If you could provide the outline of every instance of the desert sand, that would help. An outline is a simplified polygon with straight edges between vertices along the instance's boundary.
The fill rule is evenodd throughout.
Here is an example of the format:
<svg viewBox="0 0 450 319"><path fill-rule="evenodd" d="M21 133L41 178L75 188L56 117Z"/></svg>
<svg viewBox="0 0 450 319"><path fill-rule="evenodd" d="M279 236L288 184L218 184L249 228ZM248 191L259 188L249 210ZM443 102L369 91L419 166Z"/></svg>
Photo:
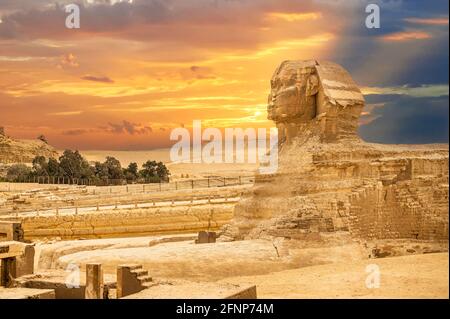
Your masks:
<svg viewBox="0 0 450 319"><path fill-rule="evenodd" d="M40 271L63 270L71 263L82 265L88 262L99 262L108 276L115 275L115 268L122 263L138 263L150 270L150 274L159 281L169 280L178 284L176 290L188 287L199 287L203 284L213 283L249 286L256 285L259 298L448 298L449 294L448 280L449 270L448 253L436 253L371 259L355 252L351 257L347 252L355 247L349 246L341 247L341 254L336 254L337 248L330 250L317 249L279 257L271 242L261 240L253 240L202 245L194 245L192 239L193 235L187 235L146 237L123 239L110 239L60 242L37 245L39 252L36 256ZM366 266L376 264L380 271L380 287L371 289L366 287ZM335 254L334 259L323 259L331 254ZM307 265L308 258L313 265ZM182 295L189 292L178 291Z"/></svg>
<svg viewBox="0 0 450 319"><path fill-rule="evenodd" d="M262 298L440 298L449 299L449 258L448 253L416 255L386 258L348 263L338 263L313 266L271 273L266 275L232 277L221 281L229 283L254 284L258 287L258 296ZM381 274L379 288L368 289L365 284L367 274L365 271L368 264L378 264Z"/></svg>

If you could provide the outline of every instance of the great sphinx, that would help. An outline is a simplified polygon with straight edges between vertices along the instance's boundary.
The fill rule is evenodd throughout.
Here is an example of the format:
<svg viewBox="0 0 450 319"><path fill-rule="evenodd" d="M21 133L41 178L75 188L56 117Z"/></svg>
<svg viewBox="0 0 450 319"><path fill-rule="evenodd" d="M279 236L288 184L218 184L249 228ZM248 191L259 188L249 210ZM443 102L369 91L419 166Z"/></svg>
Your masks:
<svg viewBox="0 0 450 319"><path fill-rule="evenodd" d="M345 240L359 240L366 242L381 240L411 240L443 243L444 248L448 246L448 145L389 145L366 143L357 135L359 118L365 104L364 96L349 74L343 67L331 62L311 60L303 61L283 61L273 74L268 102L268 118L274 121L278 129L279 139L279 167L277 173L257 175L254 187L241 200L235 208L233 222L222 229L221 240L232 240L275 237L317 242L329 242Z"/></svg>

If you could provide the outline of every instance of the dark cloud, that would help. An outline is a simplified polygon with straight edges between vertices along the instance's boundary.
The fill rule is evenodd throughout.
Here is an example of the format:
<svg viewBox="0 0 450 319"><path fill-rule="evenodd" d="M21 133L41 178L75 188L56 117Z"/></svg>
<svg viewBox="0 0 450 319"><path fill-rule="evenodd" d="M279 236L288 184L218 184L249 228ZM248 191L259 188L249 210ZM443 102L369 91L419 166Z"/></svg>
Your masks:
<svg viewBox="0 0 450 319"><path fill-rule="evenodd" d="M362 138L367 141L373 142L395 144L449 143L449 96L433 97L413 97L401 95L372 95L366 97L368 103L373 103L379 105L385 103L383 107L377 107L373 109L371 115L377 117L368 124L360 126L359 133Z"/></svg>
<svg viewBox="0 0 450 319"><path fill-rule="evenodd" d="M81 29L76 30L70 30L65 27L65 22L67 15L64 7L69 1L49 2L51 1L40 1L40 5L18 6L22 10L2 16L3 23L0 26L0 37L7 38L57 38L68 37L90 33L98 33L113 32L126 29L128 27L142 23L153 23L160 22L165 19L169 10L168 2L156 0L135 0L133 4L126 2L119 2L112 5L108 3L98 2L93 5L86 5L77 1L72 1L80 5ZM0 2L0 11L3 6ZM12 8L10 4L7 8Z"/></svg>
<svg viewBox="0 0 450 319"><path fill-rule="evenodd" d="M108 123L107 131L113 133L117 134L121 134L126 133L132 135L139 135L148 134L153 132L153 129L149 126L144 126L141 124L131 122L124 120L120 123Z"/></svg>
<svg viewBox="0 0 450 319"><path fill-rule="evenodd" d="M256 1L242 0L238 1L222 0L135 0L131 3L121 2L113 4L80 5L81 29L72 30L64 27L66 16L63 5L68 1L59 1L55 6L52 1L48 1L46 7L42 6L38 9L32 7L3 16L3 22L0 26L0 38L50 39L69 40L80 38L89 38L95 35L142 41L156 41L170 43L174 41L195 47L213 44L217 47L246 47L257 44L260 38L259 28L268 25L264 15L271 11L294 12L306 12L319 9L321 4L311 0L295 2L288 0L264 0ZM295 33L297 37L310 35L310 31L303 28L296 28ZM205 28L210 28L210 32L205 32Z"/></svg>
<svg viewBox="0 0 450 319"><path fill-rule="evenodd" d="M62 134L68 136L77 136L85 134L91 132L91 130L87 129L71 129L69 130L63 131Z"/></svg>
<svg viewBox="0 0 450 319"><path fill-rule="evenodd" d="M397 83L409 83L410 85L435 84L448 83L449 79L449 47L448 28L447 33L439 39L436 39L438 43L430 46L430 50L427 50L427 54L420 57L414 61L413 67L405 69L397 78Z"/></svg>
<svg viewBox="0 0 450 319"><path fill-rule="evenodd" d="M99 82L106 83L114 83L114 81L108 77L104 76L97 76L87 75L82 77L81 78L81 79L89 81Z"/></svg>
<svg viewBox="0 0 450 319"><path fill-rule="evenodd" d="M150 126L146 126L138 123L134 123L126 120L121 121L123 122L117 123L108 123L108 125L90 129L82 128L71 129L63 131L62 134L66 136L78 136L83 135L89 133L105 133L120 134L139 135L143 135L148 134L153 132L153 130Z"/></svg>
<svg viewBox="0 0 450 319"><path fill-rule="evenodd" d="M407 1L403 1L403 11L407 14L411 14L413 13L417 15L422 17L426 17L430 14L441 15L448 15L449 9L449 1L432 0L427 1L417 0L409 0Z"/></svg>
<svg viewBox="0 0 450 319"><path fill-rule="evenodd" d="M27 10L43 8L44 6L49 4L49 0L1 0L0 3L0 16L3 14L9 14L18 11L23 10Z"/></svg>
<svg viewBox="0 0 450 319"><path fill-rule="evenodd" d="M448 17L448 1L433 0L427 1L413 0L411 1L396 1L398 5L390 5L395 2L386 1L378 2L380 6L380 14L381 20L379 29L369 29L365 27L365 19L364 6L360 7L361 13L353 16L353 21L341 36L329 58L346 67L360 85L392 86L410 84L416 85L423 84L437 84L448 83L448 58L449 52L448 25L423 25L409 23L408 19L414 18L435 19ZM381 41L381 37L399 33L420 33L429 35L429 38L409 41Z"/></svg>
<svg viewBox="0 0 450 319"><path fill-rule="evenodd" d="M188 80L198 80L211 79L215 79L216 77L213 73L210 67L204 67L193 65L195 66L191 66L187 71L186 69L180 70L180 74L183 79Z"/></svg>

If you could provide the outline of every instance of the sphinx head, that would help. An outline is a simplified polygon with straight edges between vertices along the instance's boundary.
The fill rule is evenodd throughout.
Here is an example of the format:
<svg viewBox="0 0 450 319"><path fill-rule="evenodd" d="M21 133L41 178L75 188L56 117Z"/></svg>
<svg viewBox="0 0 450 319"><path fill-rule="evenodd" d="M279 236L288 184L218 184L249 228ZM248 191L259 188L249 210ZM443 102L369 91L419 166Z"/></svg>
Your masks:
<svg viewBox="0 0 450 319"><path fill-rule="evenodd" d="M268 100L268 118L277 122L306 122L313 119L316 115L316 95L318 91L319 82L315 66L311 63L301 63L294 61L284 61L274 74L271 80L271 90Z"/></svg>
<svg viewBox="0 0 450 319"><path fill-rule="evenodd" d="M301 61L295 60L293 61L284 61L276 70L271 80L271 89L268 99L268 119L275 121L279 130L280 144L292 140L302 133L302 129L307 125L312 123L318 127L321 138L330 140L337 139L344 136L355 135L361 110L364 105L364 99L360 91L347 72L339 65L329 62L318 62L314 60Z"/></svg>

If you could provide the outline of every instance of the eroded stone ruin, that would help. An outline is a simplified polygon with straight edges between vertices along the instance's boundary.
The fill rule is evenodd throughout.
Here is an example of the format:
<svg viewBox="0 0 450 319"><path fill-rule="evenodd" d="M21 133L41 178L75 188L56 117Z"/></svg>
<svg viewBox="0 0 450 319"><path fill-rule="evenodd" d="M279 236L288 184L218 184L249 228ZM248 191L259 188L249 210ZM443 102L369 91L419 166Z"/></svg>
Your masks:
<svg viewBox="0 0 450 319"><path fill-rule="evenodd" d="M268 109L268 118L274 121L279 131L279 169L276 174L258 176L251 192L236 205L234 221L224 228L220 240L228 240L275 237L315 242L339 242L357 239L367 243L371 241L409 239L448 243L448 145L383 145L363 142L357 135L358 120L364 105L364 97L347 71L335 63L310 60L306 61L284 61L276 70L272 78Z"/></svg>

